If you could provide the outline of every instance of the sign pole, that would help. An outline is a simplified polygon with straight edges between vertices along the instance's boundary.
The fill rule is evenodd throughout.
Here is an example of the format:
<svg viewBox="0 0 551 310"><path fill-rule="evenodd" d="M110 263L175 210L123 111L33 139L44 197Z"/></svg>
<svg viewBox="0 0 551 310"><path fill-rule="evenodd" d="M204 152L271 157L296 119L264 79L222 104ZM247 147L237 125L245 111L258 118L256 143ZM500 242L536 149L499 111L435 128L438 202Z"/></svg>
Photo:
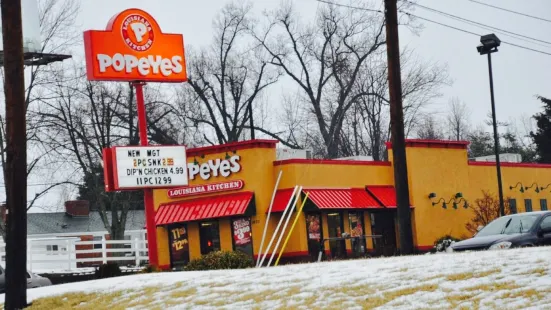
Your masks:
<svg viewBox="0 0 551 310"><path fill-rule="evenodd" d="M154 203L153 198L153 193L152 189L144 189L144 202L148 248L149 264L154 267L158 267L157 243L156 232ZM148 144L146 114L143 89L145 82L131 82L136 91L136 95L138 118L138 127L141 146L148 146Z"/></svg>

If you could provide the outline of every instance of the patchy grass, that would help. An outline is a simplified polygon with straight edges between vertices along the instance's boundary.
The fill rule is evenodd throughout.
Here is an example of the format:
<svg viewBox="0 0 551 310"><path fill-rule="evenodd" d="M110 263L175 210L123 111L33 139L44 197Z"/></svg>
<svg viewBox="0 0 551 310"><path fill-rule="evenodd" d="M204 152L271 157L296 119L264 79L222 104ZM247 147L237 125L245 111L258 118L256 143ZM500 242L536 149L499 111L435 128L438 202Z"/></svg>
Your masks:
<svg viewBox="0 0 551 310"><path fill-rule="evenodd" d="M481 278L486 277L490 275L500 273L501 269L497 268L496 269L492 269L487 271L479 272L465 272L461 273L453 274L446 276L446 280L449 281L460 281L467 280L475 278Z"/></svg>
<svg viewBox="0 0 551 310"><path fill-rule="evenodd" d="M438 287L438 285L432 284L425 284L427 285L422 285L383 292L382 295L378 295L366 298L365 302L361 305L365 309L371 309L382 306L400 297L411 295L420 292L431 292L435 291Z"/></svg>

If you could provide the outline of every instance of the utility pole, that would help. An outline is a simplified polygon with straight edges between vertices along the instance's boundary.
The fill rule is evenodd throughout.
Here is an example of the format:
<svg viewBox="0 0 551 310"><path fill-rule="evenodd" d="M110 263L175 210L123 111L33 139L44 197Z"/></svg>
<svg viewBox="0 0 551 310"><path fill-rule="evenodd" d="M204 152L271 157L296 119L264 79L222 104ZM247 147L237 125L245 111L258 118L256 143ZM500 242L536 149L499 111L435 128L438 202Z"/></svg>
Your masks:
<svg viewBox="0 0 551 310"><path fill-rule="evenodd" d="M249 103L248 110L249 108L250 121L251 139L251 140L255 140L254 124L253 117L252 100Z"/></svg>
<svg viewBox="0 0 551 310"><path fill-rule="evenodd" d="M397 15L397 0L385 0L386 41L387 47L388 73L390 100L390 114L391 136L393 155L394 177L395 182L398 220L400 240L400 250L401 254L413 254L413 242L410 207L405 143L404 122L402 100L401 78L399 41Z"/></svg>
<svg viewBox="0 0 551 310"><path fill-rule="evenodd" d="M21 309L27 306L26 295L27 278L26 273L27 225L27 198L26 114L22 20L21 0L0 0L2 20L3 52L3 62L5 81L4 85L6 112L6 138L7 142L6 153L6 187L8 214L7 218L6 257L6 271L5 280L6 284L5 303L5 309Z"/></svg>

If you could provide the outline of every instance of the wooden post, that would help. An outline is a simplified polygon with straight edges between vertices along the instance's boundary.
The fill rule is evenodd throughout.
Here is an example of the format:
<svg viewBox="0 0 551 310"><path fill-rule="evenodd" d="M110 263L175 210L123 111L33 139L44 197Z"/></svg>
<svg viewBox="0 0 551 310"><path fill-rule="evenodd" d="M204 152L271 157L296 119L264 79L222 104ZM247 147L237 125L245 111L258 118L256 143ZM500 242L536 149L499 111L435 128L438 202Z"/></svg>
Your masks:
<svg viewBox="0 0 551 310"><path fill-rule="evenodd" d="M106 264L107 262L107 247L105 235L102 235L102 242L101 240L102 248L102 252L103 264Z"/></svg>
<svg viewBox="0 0 551 310"><path fill-rule="evenodd" d="M10 284L6 286L5 301L5 309L21 309L27 306L27 294L26 290L27 282L26 272L27 266L27 192L26 115L23 44L22 13L21 0L4 0L0 2L2 19L3 53L3 62L5 82L4 86L6 113L6 165L5 169L6 201L9 210L7 219L6 248L6 270L5 281Z"/></svg>
<svg viewBox="0 0 551 310"><path fill-rule="evenodd" d="M390 112L391 136L393 155L394 176L396 192L397 210L400 241L400 254L413 254L413 242L409 195L409 191L405 144L404 121L402 101L400 58L397 11L397 0L385 0L386 37L387 47L389 91L390 97Z"/></svg>

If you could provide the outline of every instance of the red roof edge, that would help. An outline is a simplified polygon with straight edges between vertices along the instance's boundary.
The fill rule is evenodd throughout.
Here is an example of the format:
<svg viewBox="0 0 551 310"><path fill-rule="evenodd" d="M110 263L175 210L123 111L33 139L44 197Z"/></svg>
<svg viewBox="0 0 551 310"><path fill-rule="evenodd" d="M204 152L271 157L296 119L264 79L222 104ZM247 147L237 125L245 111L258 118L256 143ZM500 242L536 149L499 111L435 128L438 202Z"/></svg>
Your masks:
<svg viewBox="0 0 551 310"><path fill-rule="evenodd" d="M251 140L235 142L219 145L191 148L187 150L187 156L197 156L218 153L234 151L246 149L259 148L275 148L278 141L276 140L258 139L256 140Z"/></svg>
<svg viewBox="0 0 551 310"><path fill-rule="evenodd" d="M499 164L503 167L524 168L551 168L551 164L547 164L527 163L518 163L502 162ZM494 166L497 164L494 162L484 162L470 161L469 160L468 165L473 166Z"/></svg>
<svg viewBox="0 0 551 310"><path fill-rule="evenodd" d="M272 165L276 166L292 164L314 164L337 165L356 165L387 166L391 166L391 162L385 161L368 161L346 160L329 160L307 159L288 159L284 160L274 161Z"/></svg>
<svg viewBox="0 0 551 310"><path fill-rule="evenodd" d="M470 142L466 141L459 141L439 140L435 140L413 139L405 139L406 147L411 147L432 148L436 148L459 149L466 149ZM385 142L387 149L392 149L392 142Z"/></svg>

